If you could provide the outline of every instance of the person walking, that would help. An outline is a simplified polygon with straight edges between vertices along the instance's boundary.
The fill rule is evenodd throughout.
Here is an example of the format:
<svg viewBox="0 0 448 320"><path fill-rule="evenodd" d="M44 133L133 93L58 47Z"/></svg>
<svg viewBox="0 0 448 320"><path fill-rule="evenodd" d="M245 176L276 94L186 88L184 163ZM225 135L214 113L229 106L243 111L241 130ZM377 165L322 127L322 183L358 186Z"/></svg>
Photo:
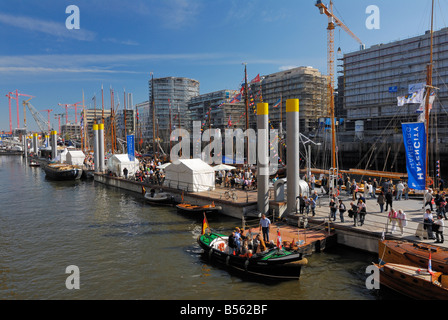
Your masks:
<svg viewBox="0 0 448 320"><path fill-rule="evenodd" d="M391 226L391 230L390 233L392 234L396 231L397 217L398 215L396 211L391 207L389 212L388 215L388 225L390 222Z"/></svg>
<svg viewBox="0 0 448 320"><path fill-rule="evenodd" d="M426 229L428 237L428 239L436 240L433 233L432 226L434 222L433 215L431 209L426 209L425 213L424 214L424 229Z"/></svg>
<svg viewBox="0 0 448 320"><path fill-rule="evenodd" d="M396 187L397 194L396 195L396 199L394 200L401 201L402 199L402 198L404 187L403 183L400 180Z"/></svg>
<svg viewBox="0 0 448 320"><path fill-rule="evenodd" d="M385 200L384 192L382 191L381 191L377 198L377 204L379 205L380 209L380 213L382 213L384 208Z"/></svg>
<svg viewBox="0 0 448 320"><path fill-rule="evenodd" d="M409 193L410 189L407 183L404 183L404 188L403 193L406 201L407 200L409 199Z"/></svg>
<svg viewBox="0 0 448 320"><path fill-rule="evenodd" d="M424 196L425 203L423 208L427 208L426 207L429 203L430 207L430 210L433 211L433 206L432 202L434 197L433 198L432 190L430 189L428 189Z"/></svg>
<svg viewBox="0 0 448 320"><path fill-rule="evenodd" d="M366 212L366 205L364 201L363 200L359 200L358 205L358 213L360 226L362 226L364 223Z"/></svg>
<svg viewBox="0 0 448 320"><path fill-rule="evenodd" d="M350 204L350 209L348 211L349 217L352 218L353 218L354 224L355 227L357 224L358 212L358 208L352 201Z"/></svg>
<svg viewBox="0 0 448 320"><path fill-rule="evenodd" d="M315 199L312 197L311 197L308 199L309 205L309 207L311 211L313 218L315 215L316 202Z"/></svg>
<svg viewBox="0 0 448 320"><path fill-rule="evenodd" d="M444 238L443 233L444 225L443 216L440 214L438 214L437 219L434 224L436 237L436 242L434 243L442 243L444 242Z"/></svg>
<svg viewBox="0 0 448 320"><path fill-rule="evenodd" d="M330 220L331 220L335 221L336 219L336 215L337 205L334 200L335 199L331 199L330 202L329 206L330 210Z"/></svg>
<svg viewBox="0 0 448 320"><path fill-rule="evenodd" d="M339 205L338 210L339 208L340 219L343 224L344 221L344 216L343 216L346 210L345 204L343 202L341 198L339 201Z"/></svg>
<svg viewBox="0 0 448 320"><path fill-rule="evenodd" d="M265 215L266 214L262 214L262 216L260 220L259 229L262 233L263 235L263 239L265 243L269 243L269 233L271 222Z"/></svg>
<svg viewBox="0 0 448 320"><path fill-rule="evenodd" d="M406 215L402 209L399 209L397 216L398 224L401 232L401 236L403 236L404 232L404 227L408 226L407 225L407 219Z"/></svg>
<svg viewBox="0 0 448 320"><path fill-rule="evenodd" d="M385 194L386 206L385 210L388 211L389 205L391 209L392 208L393 200L393 195L391 190L389 189L388 190Z"/></svg>

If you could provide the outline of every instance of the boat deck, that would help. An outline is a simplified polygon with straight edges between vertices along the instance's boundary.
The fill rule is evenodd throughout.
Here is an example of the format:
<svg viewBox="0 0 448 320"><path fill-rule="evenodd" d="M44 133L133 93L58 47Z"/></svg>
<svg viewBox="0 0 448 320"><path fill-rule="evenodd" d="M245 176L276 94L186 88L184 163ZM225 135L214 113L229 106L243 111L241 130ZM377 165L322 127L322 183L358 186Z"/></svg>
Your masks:
<svg viewBox="0 0 448 320"><path fill-rule="evenodd" d="M277 243L278 232L279 231L283 247L289 248L293 243L292 249L301 251L306 254L311 254L314 252L318 252L336 243L336 234L331 228L329 233L327 228L323 225L311 228L303 229L296 226L292 226L282 222L281 222L271 224L269 235L269 240ZM252 233L260 233L258 226L252 228ZM248 230L247 228L244 232L245 235Z"/></svg>

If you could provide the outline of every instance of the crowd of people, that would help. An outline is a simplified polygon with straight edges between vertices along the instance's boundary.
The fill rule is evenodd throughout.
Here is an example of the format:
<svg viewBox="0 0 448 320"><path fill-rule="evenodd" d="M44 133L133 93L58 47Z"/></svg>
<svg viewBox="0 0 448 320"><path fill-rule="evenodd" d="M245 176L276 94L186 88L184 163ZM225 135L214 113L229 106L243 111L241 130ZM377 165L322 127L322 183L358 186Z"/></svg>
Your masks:
<svg viewBox="0 0 448 320"><path fill-rule="evenodd" d="M303 180L307 181L310 189L311 197L299 195L298 199L299 213L308 215L310 212L314 217L315 213L316 203L319 197L318 190L322 194L330 194L329 209L329 214L330 220L336 221L338 217L342 223L346 215L353 220L353 226L363 226L368 209L366 199L374 199L379 208L380 213L387 213L386 233L398 233L403 236L405 227L408 225L408 219L404 210L400 208L397 211L397 201L408 200L409 198L410 189L405 181L398 181L395 183L390 179L386 179L381 183L375 178L369 178L359 182L347 176L340 175L334 182L334 193L329 187L328 176L322 175L317 180L312 174L309 179L304 175ZM424 204L423 208L425 212L423 216L424 223L424 227L428 235L428 239L436 240L436 243L443 243L444 239L443 236L444 220L447 220L448 202L447 196L445 192L438 191L434 194L433 189L428 189L424 195ZM342 197L344 191L350 202L347 208Z"/></svg>
<svg viewBox="0 0 448 320"><path fill-rule="evenodd" d="M216 184L222 186L226 188L240 188L243 190L257 190L257 179L256 174L253 170L249 169L234 169L232 170L220 170L216 172Z"/></svg>

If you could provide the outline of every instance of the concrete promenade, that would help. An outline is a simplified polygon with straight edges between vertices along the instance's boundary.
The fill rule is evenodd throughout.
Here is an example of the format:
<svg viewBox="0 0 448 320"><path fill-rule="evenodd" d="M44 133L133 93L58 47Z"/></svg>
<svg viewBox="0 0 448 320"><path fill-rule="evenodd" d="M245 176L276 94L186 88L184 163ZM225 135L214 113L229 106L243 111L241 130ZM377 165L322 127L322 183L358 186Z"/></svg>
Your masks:
<svg viewBox="0 0 448 320"><path fill-rule="evenodd" d="M395 232L391 233L392 226L388 221L388 214L389 210L385 212L385 205L382 214L376 199L366 198L367 213L364 222L363 226L354 226L353 218L349 218L348 213L352 199L343 191L339 197L345 205L347 210L344 214L344 222L341 222L338 211L336 214L336 221L333 221L335 228L342 227L345 229L351 229L358 232L368 232L381 234L385 232L386 237L392 236L395 238L432 244L436 240L427 239L427 231L422 229L424 209L422 209L423 205L423 199L411 199L398 201L394 199L393 204L393 208L398 212L399 208L405 212L407 220L407 226L403 228L403 235L401 235L401 231L397 223ZM330 214L329 201L328 195L323 195L319 193L319 198L316 210L316 214L314 218L319 219L324 219L328 220ZM447 235L448 221L444 219L445 229L443 233L445 238L444 244L437 243L437 245L447 247L448 242ZM434 220L436 218L436 211L433 211ZM422 235L424 237L417 237L416 234Z"/></svg>

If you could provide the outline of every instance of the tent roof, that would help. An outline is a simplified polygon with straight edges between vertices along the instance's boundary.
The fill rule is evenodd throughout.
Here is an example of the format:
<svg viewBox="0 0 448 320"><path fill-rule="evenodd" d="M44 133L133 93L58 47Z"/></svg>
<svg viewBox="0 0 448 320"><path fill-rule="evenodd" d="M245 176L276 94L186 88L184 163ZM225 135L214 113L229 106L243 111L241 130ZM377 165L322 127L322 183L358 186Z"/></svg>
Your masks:
<svg viewBox="0 0 448 320"><path fill-rule="evenodd" d="M78 156L85 157L85 155L82 151L78 150L71 150L67 152L69 153L67 154L70 154L72 156Z"/></svg>
<svg viewBox="0 0 448 320"><path fill-rule="evenodd" d="M209 165L205 162L200 159L180 159L178 164L173 163L169 166L165 168L165 171L176 172L180 173L184 172L207 173L214 173L214 169Z"/></svg>
<svg viewBox="0 0 448 320"><path fill-rule="evenodd" d="M110 161L115 158L117 160L122 163L129 163L138 162L138 161L136 158L135 161L133 161L129 160L128 154L115 154L109 158L109 162Z"/></svg>

